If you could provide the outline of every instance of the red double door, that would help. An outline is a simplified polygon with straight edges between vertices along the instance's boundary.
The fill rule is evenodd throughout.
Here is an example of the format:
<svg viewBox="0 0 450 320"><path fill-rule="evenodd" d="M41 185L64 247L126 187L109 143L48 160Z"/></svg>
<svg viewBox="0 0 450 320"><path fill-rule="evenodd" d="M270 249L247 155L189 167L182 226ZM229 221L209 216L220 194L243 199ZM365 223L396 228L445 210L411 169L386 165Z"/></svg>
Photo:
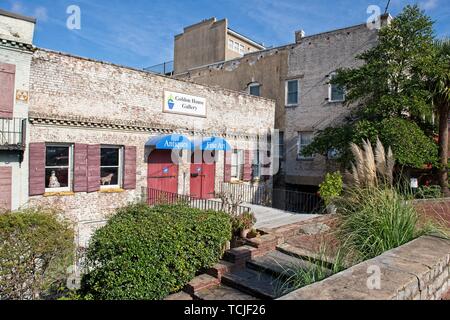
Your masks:
<svg viewBox="0 0 450 320"><path fill-rule="evenodd" d="M179 171L178 164L173 163L170 150L155 150L150 155L148 161L148 200L149 204L154 204L161 200L168 197L175 197L178 193L178 179Z"/></svg>
<svg viewBox="0 0 450 320"><path fill-rule="evenodd" d="M209 199L214 198L215 194L215 183L216 165L215 161L209 161L210 163L205 163L204 157L196 157L195 154L192 158L191 163L190 191L190 195L195 198L205 199Z"/></svg>
<svg viewBox="0 0 450 320"><path fill-rule="evenodd" d="M148 161L148 199L150 204L157 203L158 199L173 195L175 197L178 193L179 168L178 164L173 163L170 150L155 150L150 155ZM196 160L194 155L192 158L190 174L190 196L195 198L206 199L210 199L214 197L215 193L215 180L216 166L215 162L206 164L204 160Z"/></svg>

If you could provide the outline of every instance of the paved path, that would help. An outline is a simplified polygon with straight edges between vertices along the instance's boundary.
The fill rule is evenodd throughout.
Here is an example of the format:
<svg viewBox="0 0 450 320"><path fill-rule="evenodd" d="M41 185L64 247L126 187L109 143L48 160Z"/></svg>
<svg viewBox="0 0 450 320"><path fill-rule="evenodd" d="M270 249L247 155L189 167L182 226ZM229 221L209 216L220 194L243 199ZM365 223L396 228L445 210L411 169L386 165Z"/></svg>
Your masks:
<svg viewBox="0 0 450 320"><path fill-rule="evenodd" d="M319 217L318 215L308 214L298 214L272 208L249 204L243 204L248 207L249 207L256 216L257 222L254 228L270 228L268 229L276 228L287 225Z"/></svg>

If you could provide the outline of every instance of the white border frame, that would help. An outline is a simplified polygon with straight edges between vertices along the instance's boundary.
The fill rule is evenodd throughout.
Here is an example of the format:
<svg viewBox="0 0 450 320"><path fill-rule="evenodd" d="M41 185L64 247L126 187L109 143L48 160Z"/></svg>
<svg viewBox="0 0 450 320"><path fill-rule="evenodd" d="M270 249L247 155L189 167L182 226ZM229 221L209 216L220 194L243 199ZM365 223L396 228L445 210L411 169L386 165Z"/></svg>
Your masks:
<svg viewBox="0 0 450 320"><path fill-rule="evenodd" d="M101 190L118 189L123 188L124 167L124 147L119 145L101 145L100 148L100 157L101 155L101 149L103 148L118 149L119 151L119 166L118 164L119 171L118 180L118 184L112 185L101 185L100 188ZM100 161L100 180L101 178L101 171L102 167L101 162L101 158ZM108 166L103 166L106 167Z"/></svg>
<svg viewBox="0 0 450 320"><path fill-rule="evenodd" d="M285 81L285 106L288 107L296 107L300 105L300 99L301 93L300 95L301 90L300 89L300 79L290 79ZM293 81L297 81L297 103L295 104L289 104L288 101L288 93L289 95L288 88L288 83L291 82L295 82Z"/></svg>
<svg viewBox="0 0 450 320"><path fill-rule="evenodd" d="M74 149L74 145L69 143L46 143L45 146L45 160L44 164L45 176L45 193L50 193L71 192L73 189L73 173L74 169L73 164L73 158L74 154L73 149ZM68 175L68 187L56 188L49 188L47 187L47 183L46 174L47 168L50 169L55 168L53 169L64 168L61 166L57 167L47 166L46 163L47 151L47 147L67 147L69 148L69 152Z"/></svg>
<svg viewBox="0 0 450 320"><path fill-rule="evenodd" d="M331 103L342 103L346 101L346 93L344 88L343 100L332 100L332 86L331 82L333 77L334 76L338 73L335 72L333 72L329 75L328 92L328 101Z"/></svg>

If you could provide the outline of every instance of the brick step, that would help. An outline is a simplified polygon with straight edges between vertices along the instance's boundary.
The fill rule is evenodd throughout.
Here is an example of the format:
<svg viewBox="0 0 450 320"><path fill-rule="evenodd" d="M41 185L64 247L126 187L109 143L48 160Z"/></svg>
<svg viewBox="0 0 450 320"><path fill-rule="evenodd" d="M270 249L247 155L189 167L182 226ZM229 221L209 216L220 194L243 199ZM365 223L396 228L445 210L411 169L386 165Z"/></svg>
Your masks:
<svg viewBox="0 0 450 320"><path fill-rule="evenodd" d="M245 245L247 246L243 246L229 250L224 254L223 260L237 265L244 266L246 261L250 260L255 256L258 251L259 250L251 246Z"/></svg>
<svg viewBox="0 0 450 320"><path fill-rule="evenodd" d="M222 276L222 284L233 288L260 299L270 300L275 299L281 296L286 292L283 281L275 277L268 274L246 268L244 269L236 270Z"/></svg>
<svg viewBox="0 0 450 320"><path fill-rule="evenodd" d="M220 280L207 274L203 274L199 276L198 276L188 283L183 290L186 294L187 293L191 295L194 295L199 291L203 290L216 286L220 284Z"/></svg>
<svg viewBox="0 0 450 320"><path fill-rule="evenodd" d="M329 257L319 254L313 252L306 249L291 245L287 243L285 243L277 246L277 251L290 256L306 261L313 263L320 264L324 266L329 269L332 269L335 262L334 258Z"/></svg>
<svg viewBox="0 0 450 320"><path fill-rule="evenodd" d="M194 296L196 299L206 301L231 301L248 300L248 301L255 300L259 300L254 297L236 289L223 285L218 285L213 287L196 292Z"/></svg>
<svg viewBox="0 0 450 320"><path fill-rule="evenodd" d="M221 260L211 268L205 272L209 275L220 280L223 275L234 270L237 266L233 263L222 260Z"/></svg>
<svg viewBox="0 0 450 320"><path fill-rule="evenodd" d="M283 253L279 251L274 251L269 253L264 256L255 258L247 262L247 267L253 270L263 272L283 280L287 280L295 274L298 269L308 270L314 267L312 263Z"/></svg>

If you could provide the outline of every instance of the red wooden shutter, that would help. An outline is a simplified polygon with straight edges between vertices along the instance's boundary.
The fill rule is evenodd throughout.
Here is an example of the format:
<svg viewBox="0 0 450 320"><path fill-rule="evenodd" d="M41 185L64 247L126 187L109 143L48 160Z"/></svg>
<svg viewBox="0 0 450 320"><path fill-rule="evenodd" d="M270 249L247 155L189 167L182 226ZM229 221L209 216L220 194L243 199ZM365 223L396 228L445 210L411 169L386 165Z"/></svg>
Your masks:
<svg viewBox="0 0 450 320"><path fill-rule="evenodd" d="M100 190L100 158L101 160L100 151L100 145L89 145L87 151L88 156L87 159L88 176L87 177L87 192L95 192Z"/></svg>
<svg viewBox="0 0 450 320"><path fill-rule="evenodd" d="M45 178L45 149L46 151L45 143L30 143L29 146L29 195L32 196L43 195L45 192L46 183Z"/></svg>
<svg viewBox="0 0 450 320"><path fill-rule="evenodd" d="M132 146L127 146L124 151L125 155L124 156L124 177L123 188L126 190L131 190L136 189L136 173L137 148Z"/></svg>
<svg viewBox="0 0 450 320"><path fill-rule="evenodd" d="M231 165L232 159L232 153L230 152L225 152L225 156L224 173L224 182L231 182L232 164Z"/></svg>
<svg viewBox="0 0 450 320"><path fill-rule="evenodd" d="M252 179L252 155L250 150L245 150L244 153L244 181L251 181Z"/></svg>
<svg viewBox="0 0 450 320"><path fill-rule="evenodd" d="M74 149L74 192L88 192L88 178L87 180L88 172L88 165L87 161L88 157L88 144L75 144Z"/></svg>
<svg viewBox="0 0 450 320"><path fill-rule="evenodd" d="M13 114L15 95L15 75L16 69L15 65L0 63L0 118L12 118Z"/></svg>
<svg viewBox="0 0 450 320"><path fill-rule="evenodd" d="M0 211L5 210L10 211L11 209L12 203L12 168L10 167L0 167Z"/></svg>

